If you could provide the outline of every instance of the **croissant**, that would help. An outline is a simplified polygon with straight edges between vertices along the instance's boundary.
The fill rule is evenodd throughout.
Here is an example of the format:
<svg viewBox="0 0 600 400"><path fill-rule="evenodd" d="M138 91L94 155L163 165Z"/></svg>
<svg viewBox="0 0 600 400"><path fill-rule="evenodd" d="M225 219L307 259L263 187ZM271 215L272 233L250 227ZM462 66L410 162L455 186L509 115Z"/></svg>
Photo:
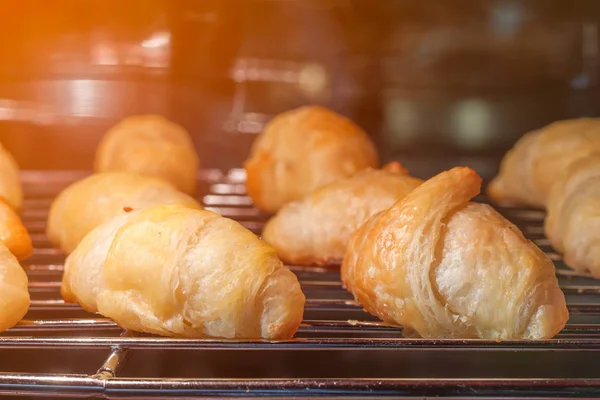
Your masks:
<svg viewBox="0 0 600 400"><path fill-rule="evenodd" d="M300 200L287 204L268 222L263 231L263 238L275 248L280 258L287 263L299 265L323 265L341 261L352 233L374 214L391 206L422 183L420 179L412 177L397 163L392 163L380 170L369 169L359 172L355 176L343 179L320 188Z"/></svg>
<svg viewBox="0 0 600 400"><path fill-rule="evenodd" d="M201 208L200 204L193 198L179 191L169 183L160 179L124 172L109 172L92 175L71 185L61 192L51 205L47 227L47 235L51 243L68 254L73 251L82 239L95 227L117 215L122 214L130 209L139 209L158 204L178 204L193 208Z"/></svg>
<svg viewBox="0 0 600 400"><path fill-rule="evenodd" d="M600 119L583 118L556 122L536 131L531 132L522 137L505 156L502 161L499 174L490 184L488 188L488 193L491 199L501 203L506 202L542 208L546 207L551 188L555 182L566 170L571 163L595 151L600 150Z"/></svg>
<svg viewBox="0 0 600 400"><path fill-rule="evenodd" d="M0 242L0 332L5 330L13 326L23 318L27 312L30 302L30 298L28 290L28 279L26 274L15 257L4 244Z"/></svg>
<svg viewBox="0 0 600 400"><path fill-rule="evenodd" d="M598 211L600 207L600 153L595 153L571 164L564 175L558 181L554 186L550 194L547 210L547 217L545 221L545 232L553 247L559 252L564 253L564 260L567 265L578 271L590 271L594 277L600 278L600 215Z"/></svg>
<svg viewBox="0 0 600 400"><path fill-rule="evenodd" d="M348 177L365 168L378 166L378 156L374 145L366 133L348 119L322 107L307 106L280 114L267 124L264 130L256 139L252 147L250 157L244 164L247 175L247 191L256 206L266 212L276 212L285 204L303 197L318 188L342 178Z"/></svg>
<svg viewBox="0 0 600 400"><path fill-rule="evenodd" d="M76 300L86 308L110 318L126 329L168 336L283 339L293 336L302 320L305 299L296 276L282 264L271 247L236 222L208 211L191 209L175 205L162 205L118 217L93 230L69 257L66 264L62 290L66 300Z"/></svg>
<svg viewBox="0 0 600 400"><path fill-rule="evenodd" d="M0 143L0 197L4 198L6 202L15 210L20 210L23 205L23 191L20 178L18 165L13 156Z"/></svg>
<svg viewBox="0 0 600 400"><path fill-rule="evenodd" d="M552 338L565 326L568 316L564 295L559 288L552 262L542 251L524 237L518 229L488 205L468 202L479 193L481 179L472 169L460 167L442 173L427 181L390 208L375 215L352 236L341 270L343 283L368 312L388 322L404 326L407 332L430 338L536 339Z"/></svg>
<svg viewBox="0 0 600 400"><path fill-rule="evenodd" d="M22 260L28 258L33 251L31 239L27 230L23 224L19 216L4 199L0 198L0 241L4 243L4 244L17 259Z"/></svg>
<svg viewBox="0 0 600 400"><path fill-rule="evenodd" d="M187 131L180 126L158 115L143 115L126 118L107 132L101 142L97 151L95 162L95 170L99 172L120 171L132 172L163 179L171 183L185 193L194 194L196 190L197 174L200 162L192 141Z"/></svg>

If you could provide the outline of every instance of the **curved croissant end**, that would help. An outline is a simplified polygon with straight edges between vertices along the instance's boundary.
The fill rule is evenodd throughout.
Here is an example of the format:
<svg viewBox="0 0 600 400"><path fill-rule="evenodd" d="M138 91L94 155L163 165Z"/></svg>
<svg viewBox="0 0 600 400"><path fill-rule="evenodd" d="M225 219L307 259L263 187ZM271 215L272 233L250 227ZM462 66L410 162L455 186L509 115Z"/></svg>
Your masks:
<svg viewBox="0 0 600 400"><path fill-rule="evenodd" d="M18 260L23 260L27 258L32 254L33 250L32 242L29 234L20 217L17 212L13 210L7 201L2 197L0 197L0 239Z"/></svg>
<svg viewBox="0 0 600 400"><path fill-rule="evenodd" d="M600 233L600 215L597 211L600 207L600 153L594 153L589 156L574 162L552 188L548 204L548 213L545 222L545 232L552 245L558 252L563 253L566 264L577 271L590 271L594 277L600 278Z"/></svg>
<svg viewBox="0 0 600 400"><path fill-rule="evenodd" d="M468 202L480 191L481 179L472 169L460 167L440 174L424 183L388 210L374 216L355 233L348 247L342 268L342 277L344 284L367 311L390 323L396 323L425 337L475 337L495 339L520 338L544 338L554 336L564 325L568 317L564 296L558 286L552 263L544 253L523 237L516 227L487 205Z"/></svg>

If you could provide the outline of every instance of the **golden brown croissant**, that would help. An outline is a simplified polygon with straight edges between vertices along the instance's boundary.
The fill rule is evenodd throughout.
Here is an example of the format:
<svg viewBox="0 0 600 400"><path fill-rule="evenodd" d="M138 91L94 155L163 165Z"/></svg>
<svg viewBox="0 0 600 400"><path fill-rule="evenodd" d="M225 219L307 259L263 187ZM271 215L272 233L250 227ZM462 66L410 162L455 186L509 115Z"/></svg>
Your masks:
<svg viewBox="0 0 600 400"><path fill-rule="evenodd" d="M389 207L423 182L419 179L412 177L397 163L392 163L381 170L367 169L351 177L323 186L302 199L285 205L267 224L263 232L263 238L274 246L280 258L287 263L299 265L323 265L341 261L352 233L374 214Z"/></svg>
<svg viewBox="0 0 600 400"><path fill-rule="evenodd" d="M545 223L545 233L556 250L564 254L564 260L566 264L576 270L583 271L590 271L594 277L600 278L600 153L595 153L571 164L566 172L553 187L550 196L547 209L548 213Z"/></svg>
<svg viewBox="0 0 600 400"><path fill-rule="evenodd" d="M249 159L244 163L247 174L247 191L257 207L265 212L275 212L285 204L299 199L318 188L342 178L348 177L365 168L378 166L378 157L375 147L366 133L348 119L322 107L308 106L283 113L273 119L256 139L253 145Z"/></svg>
<svg viewBox="0 0 600 400"><path fill-rule="evenodd" d="M208 211L190 209L180 206L153 206L142 211L118 217L92 231L69 257L65 270L63 293L67 300L78 300L88 310L97 310L127 329L169 336L284 339L293 336L302 320L305 298L295 275L282 264L271 247L236 222Z"/></svg>
<svg viewBox="0 0 600 400"><path fill-rule="evenodd" d="M4 244L0 242L0 331L3 331L13 326L23 318L27 312L30 302L30 298L28 290L28 279L26 274L15 257Z"/></svg>
<svg viewBox="0 0 600 400"><path fill-rule="evenodd" d="M50 210L47 228L47 235L51 242L66 253L72 252L82 239L95 227L117 215L123 214L130 209L139 209L158 204L178 204L193 208L201 208L200 204L193 198L179 191L169 183L160 179L148 177L132 173L120 172L108 172L95 174L73 184L60 193L53 203Z"/></svg>
<svg viewBox="0 0 600 400"><path fill-rule="evenodd" d="M490 184L488 188L488 195L496 202L503 202L514 203L542 208L546 206L551 188L556 181L566 170L571 163L595 151L600 150L600 119L583 118L556 122L536 131L531 132L522 137L506 155L502 161L499 174Z"/></svg>
<svg viewBox="0 0 600 400"><path fill-rule="evenodd" d="M27 230L23 224L19 216L4 199L0 198L0 239L17 259L22 260L28 258L31 254L33 250L31 239Z"/></svg>
<svg viewBox="0 0 600 400"><path fill-rule="evenodd" d="M197 175L199 167L199 158L195 150L194 145L187 131L180 126L158 115L141 115L127 118L108 131L102 140L97 151L95 163L95 171L100 172L119 171L132 172L164 179L188 194L194 194L196 190Z"/></svg>
<svg viewBox="0 0 600 400"><path fill-rule="evenodd" d="M4 198L7 203L14 209L18 211L23 207L23 191L20 179L18 164L10 153L0 144L0 197Z"/></svg>
<svg viewBox="0 0 600 400"><path fill-rule="evenodd" d="M390 323L396 323L427 338L459 337L463 338L510 339L514 338L537 339L553 337L563 328L568 318L564 295L559 288L552 262L542 251L524 237L520 231L488 205L468 202L479 193L481 178L470 168L454 168L427 181L387 210L375 215L352 236L342 267L342 281L367 311Z"/></svg>

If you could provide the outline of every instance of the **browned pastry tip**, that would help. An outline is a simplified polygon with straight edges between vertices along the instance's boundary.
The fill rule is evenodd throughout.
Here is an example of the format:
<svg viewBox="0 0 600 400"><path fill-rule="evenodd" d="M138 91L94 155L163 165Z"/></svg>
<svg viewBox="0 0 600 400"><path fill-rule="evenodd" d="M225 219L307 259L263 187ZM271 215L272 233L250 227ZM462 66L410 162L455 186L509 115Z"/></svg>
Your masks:
<svg viewBox="0 0 600 400"><path fill-rule="evenodd" d="M382 168L382 170L394 173L404 174L408 175L409 174L409 170L404 167L399 161L392 161L392 162L385 164Z"/></svg>
<svg viewBox="0 0 600 400"><path fill-rule="evenodd" d="M0 197L0 241L2 241L15 256L19 260L23 260L29 257L33 251L33 245L29 233L18 215L4 198Z"/></svg>

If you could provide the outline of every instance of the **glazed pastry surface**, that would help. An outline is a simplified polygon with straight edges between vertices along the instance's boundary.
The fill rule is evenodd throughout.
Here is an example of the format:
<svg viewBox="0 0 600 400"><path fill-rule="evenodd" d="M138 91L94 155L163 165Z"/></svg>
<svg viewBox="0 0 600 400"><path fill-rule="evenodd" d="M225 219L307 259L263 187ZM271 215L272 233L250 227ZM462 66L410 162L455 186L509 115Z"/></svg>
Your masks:
<svg viewBox="0 0 600 400"><path fill-rule="evenodd" d="M558 252L563 253L563 257L566 264L576 270L584 272L590 271L595 278L600 278L600 153L594 153L571 164L566 173L558 181L552 189L547 209L547 215L545 223L545 232L552 245Z"/></svg>
<svg viewBox="0 0 600 400"><path fill-rule="evenodd" d="M373 216L352 237L342 267L342 279L345 285L366 310L387 322L402 325L406 330L427 338L480 338L496 340L509 339L543 339L553 337L565 326L568 316L564 295L559 288L553 263L542 251L524 237L518 229L488 205L468 202L480 191L481 179L472 169L460 167L442 173L424 183L389 209Z"/></svg>
<svg viewBox="0 0 600 400"><path fill-rule="evenodd" d="M23 224L19 216L4 199L0 198L0 239L17 259L22 260L27 258L33 253L33 248L30 236L26 228Z"/></svg>
<svg viewBox="0 0 600 400"><path fill-rule="evenodd" d="M391 206L422 183L420 179L412 177L397 163L393 163L380 170L368 169L360 172L352 177L343 179L320 188L300 200L287 204L268 222L263 231L263 238L274 246L280 258L286 263L298 265L323 265L340 262L344 255L351 234L363 224L372 215Z"/></svg>
<svg viewBox="0 0 600 400"><path fill-rule="evenodd" d="M247 174L247 192L258 208L266 212L276 212L285 204L303 197L318 188L327 184L353 175L357 172L369 167L378 168L378 156L374 145L367 134L350 120L327 109L315 106L307 106L280 114L267 124L264 130L256 139L252 147L250 157L244 164Z"/></svg>
<svg viewBox="0 0 600 400"><path fill-rule="evenodd" d="M185 129L161 116L155 115L141 115L130 117L125 119L108 131L102 140L97 151L94 169L98 172L120 171L137 173L166 180L182 191L189 194L195 194L196 190L197 176L200 162L189 133Z"/></svg>
<svg viewBox="0 0 600 400"><path fill-rule="evenodd" d="M552 186L565 172L574 161L585 157L591 153L600 150L600 119L583 118L556 122L536 131L531 132L522 137L508 153L503 158L498 176L491 182L488 188L488 193L493 200L500 203L513 203L542 208L546 207Z"/></svg>
<svg viewBox="0 0 600 400"><path fill-rule="evenodd" d="M0 197L4 199L14 210L19 211L23 205L23 191L19 173L19 168L17 162L8 150L0 144Z"/></svg>
<svg viewBox="0 0 600 400"><path fill-rule="evenodd" d="M93 231L69 258L64 279L63 293L67 300L81 302L89 310L95 310L127 329L167 336L192 337L251 338L283 339L292 337L302 320L305 298L295 275L281 264L272 247L236 222L207 211L174 206L156 206L112 220Z"/></svg>
<svg viewBox="0 0 600 400"><path fill-rule="evenodd" d="M125 172L109 172L95 174L73 184L60 193L51 206L48 220L47 235L53 245L68 253L72 252L79 243L92 229L115 216L134 210L142 209L152 205L161 204L178 204L193 208L201 208L200 204L190 196L179 191L169 183L163 180Z"/></svg>
<svg viewBox="0 0 600 400"><path fill-rule="evenodd" d="M28 290L28 280L27 275L15 257L4 244L0 242L0 332L5 330L17 324L26 314L30 303L30 298Z"/></svg>

